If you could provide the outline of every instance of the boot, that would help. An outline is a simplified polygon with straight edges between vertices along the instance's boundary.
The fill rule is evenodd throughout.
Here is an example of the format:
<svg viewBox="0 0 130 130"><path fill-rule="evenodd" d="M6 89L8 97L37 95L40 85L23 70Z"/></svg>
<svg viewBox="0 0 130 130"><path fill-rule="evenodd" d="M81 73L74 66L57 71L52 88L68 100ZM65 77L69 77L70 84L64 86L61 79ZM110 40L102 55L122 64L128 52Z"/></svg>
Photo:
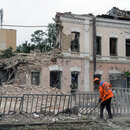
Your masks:
<svg viewBox="0 0 130 130"><path fill-rule="evenodd" d="M109 119L113 119L113 116L111 115L110 114Z"/></svg>

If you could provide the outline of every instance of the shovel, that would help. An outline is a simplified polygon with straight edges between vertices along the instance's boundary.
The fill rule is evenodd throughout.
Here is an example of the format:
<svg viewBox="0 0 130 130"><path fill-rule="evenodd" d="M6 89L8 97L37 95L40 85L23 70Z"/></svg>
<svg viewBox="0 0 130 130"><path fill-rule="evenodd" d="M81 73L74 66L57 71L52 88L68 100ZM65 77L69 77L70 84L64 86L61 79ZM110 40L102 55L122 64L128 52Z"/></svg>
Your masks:
<svg viewBox="0 0 130 130"><path fill-rule="evenodd" d="M100 103L99 101L94 108L90 111L88 118L89 118L94 111L98 106Z"/></svg>

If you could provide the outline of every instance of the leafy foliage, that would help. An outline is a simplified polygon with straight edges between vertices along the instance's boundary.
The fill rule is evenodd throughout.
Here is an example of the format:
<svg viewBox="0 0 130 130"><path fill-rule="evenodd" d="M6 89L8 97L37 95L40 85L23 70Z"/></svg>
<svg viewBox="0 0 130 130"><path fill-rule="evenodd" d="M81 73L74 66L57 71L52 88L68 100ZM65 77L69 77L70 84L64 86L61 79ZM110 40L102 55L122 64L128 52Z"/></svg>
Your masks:
<svg viewBox="0 0 130 130"><path fill-rule="evenodd" d="M11 47L7 48L9 49L3 50L1 51L0 58L2 59L3 57L3 59L12 57L13 55L14 57L13 52L13 48Z"/></svg>
<svg viewBox="0 0 130 130"><path fill-rule="evenodd" d="M31 36L31 42L26 41L23 43L22 44L22 45L17 46L17 48L15 52L20 53L30 53L31 50L39 49L42 52L48 51L54 48L54 47L56 43L56 37L58 29L57 25L55 24L57 23L52 23L48 24L48 27L46 31L45 32L42 30L36 30ZM12 47L7 48L9 49L3 50L1 51L0 58L9 58L13 56L14 56Z"/></svg>
<svg viewBox="0 0 130 130"><path fill-rule="evenodd" d="M33 50L37 47L33 44L31 44L26 41L23 43L23 44L18 46L16 50L17 53L30 53L30 50Z"/></svg>
<svg viewBox="0 0 130 130"><path fill-rule="evenodd" d="M33 43L34 43L36 49L38 49L42 52L46 51L46 44L47 42L46 37L46 33L41 30L38 30L34 32L35 33L30 36L32 36L31 41Z"/></svg>
<svg viewBox="0 0 130 130"><path fill-rule="evenodd" d="M130 71L128 71L126 72L125 73L126 76L130 76Z"/></svg>
<svg viewBox="0 0 130 130"><path fill-rule="evenodd" d="M47 41L50 45L52 49L55 45L56 43L56 37L58 29L57 25L58 24L54 23L55 24L51 23L48 25L48 28L47 32L48 30L47 37Z"/></svg>
<svg viewBox="0 0 130 130"><path fill-rule="evenodd" d="M42 52L48 51L52 49L52 47L53 49L56 43L56 36L58 28L56 25L56 23L51 23L47 25L49 26L48 27L46 31L45 32L42 30L36 30L31 36L31 43L28 43L28 41L26 41L21 45L18 46L16 52L30 53L30 50L38 49Z"/></svg>

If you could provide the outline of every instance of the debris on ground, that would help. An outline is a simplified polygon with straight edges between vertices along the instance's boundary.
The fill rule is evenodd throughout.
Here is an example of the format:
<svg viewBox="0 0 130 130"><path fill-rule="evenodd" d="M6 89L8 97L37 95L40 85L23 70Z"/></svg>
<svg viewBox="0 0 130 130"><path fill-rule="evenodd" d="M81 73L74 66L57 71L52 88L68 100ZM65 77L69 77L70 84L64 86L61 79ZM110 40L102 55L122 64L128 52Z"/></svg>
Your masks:
<svg viewBox="0 0 130 130"><path fill-rule="evenodd" d="M28 87L19 85L2 85L4 86L0 87L0 95L3 96L23 96L23 94L69 94L69 92L64 92L59 89L50 87L46 88L41 87L37 86L32 86Z"/></svg>
<svg viewBox="0 0 130 130"><path fill-rule="evenodd" d="M96 130L100 128L100 129L107 130L121 130L126 128L129 129L130 127L129 122L130 118L128 117L123 117L121 118L117 117L113 117L115 118L111 120L107 119L101 119L99 120L97 116L97 118L93 120L94 119L82 119L84 118L77 116L79 115L73 115L73 113L70 117L68 114L63 114L59 116L56 117L52 116L46 116L41 114L33 113L32 115L28 114L20 114L12 115L2 118L0 122L0 127L5 125L6 123L6 128L8 127L13 128L17 127L18 128L24 129L31 128L35 129L35 128L39 129L39 130L44 128L55 129L64 129L68 130L75 129L79 130L80 129L85 129L92 130L90 129ZM33 115L37 115L37 119L35 116ZM11 125L12 124L14 125Z"/></svg>

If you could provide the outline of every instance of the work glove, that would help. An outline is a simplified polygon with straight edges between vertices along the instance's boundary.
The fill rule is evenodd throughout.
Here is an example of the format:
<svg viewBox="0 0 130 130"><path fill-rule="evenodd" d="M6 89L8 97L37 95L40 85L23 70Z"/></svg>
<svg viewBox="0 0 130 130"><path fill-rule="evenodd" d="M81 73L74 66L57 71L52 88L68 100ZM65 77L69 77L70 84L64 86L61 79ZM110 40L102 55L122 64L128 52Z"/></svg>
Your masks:
<svg viewBox="0 0 130 130"><path fill-rule="evenodd" d="M99 102L101 102L101 98L99 98Z"/></svg>

